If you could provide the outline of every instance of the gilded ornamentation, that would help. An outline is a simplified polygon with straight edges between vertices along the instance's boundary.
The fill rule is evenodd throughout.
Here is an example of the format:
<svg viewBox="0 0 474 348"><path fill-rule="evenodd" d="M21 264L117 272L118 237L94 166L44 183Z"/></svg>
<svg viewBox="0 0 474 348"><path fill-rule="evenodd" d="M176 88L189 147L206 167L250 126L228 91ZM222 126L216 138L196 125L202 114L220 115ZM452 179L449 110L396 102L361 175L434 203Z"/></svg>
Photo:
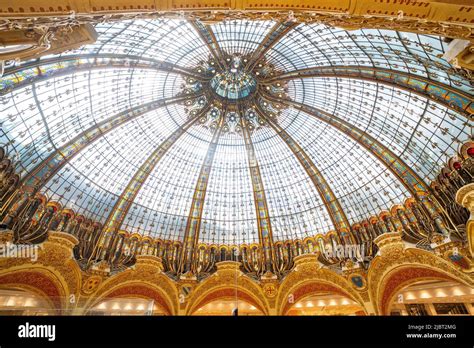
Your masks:
<svg viewBox="0 0 474 348"><path fill-rule="evenodd" d="M38 247L38 258L36 262L26 258L4 258L0 259L0 275L6 275L2 282L3 283L7 282L7 279L16 279L15 281L19 287L24 286L48 290L50 300L54 302L57 308L61 303L61 308L65 309L69 308L72 304L65 299L67 295L74 294L77 298L79 295L81 276L80 269L75 261L72 257L72 247L76 241L73 236L62 233L51 233L49 239ZM57 290L53 290L53 283Z"/></svg>
<svg viewBox="0 0 474 348"><path fill-rule="evenodd" d="M87 278L82 287L82 292L87 295L93 293L98 287L101 283L102 282L102 278L99 276L92 276L88 278Z"/></svg>
<svg viewBox="0 0 474 348"><path fill-rule="evenodd" d="M265 284L263 287L263 291L268 298L272 298L276 297L277 293L277 287L275 284L269 283L270 284Z"/></svg>
<svg viewBox="0 0 474 348"><path fill-rule="evenodd" d="M369 269L367 279L368 279L370 296L378 314L388 314L389 307L393 298L400 289L408 285L412 282L418 281L425 277L432 279L445 279L453 280L471 286L474 284L472 276L465 273L458 269L450 262L427 251L418 249L410 248L401 250L398 243L391 246L387 245L382 254L374 258Z"/></svg>
<svg viewBox="0 0 474 348"><path fill-rule="evenodd" d="M366 313L372 313L372 304L378 314L387 314L393 299L397 292L413 282L423 279L436 279L453 280L470 286L474 284L472 275L463 272L450 261L423 250L410 248L400 250L400 244L395 235L379 240L384 246L383 253L372 261L367 277L361 272L354 270L344 277L329 269L321 268L315 253L296 258L296 266L283 280L263 279L260 283L241 272L237 262L219 262L217 272L200 282L175 282L162 273L161 259L151 256L139 257L135 267L104 279L97 275L90 275L80 270L68 251L73 243L59 236L52 236L45 246L36 263L23 259L0 259L0 287L5 288L18 287L35 293L46 299L55 308L60 310L80 308L84 313L105 299L120 297L137 297L153 299L168 314L190 314L205 304L215 300L237 298L248 302L266 314L285 314L292 304L309 295L321 292L328 292L348 297L356 302L365 309ZM179 290L191 289L185 298L183 310L178 312ZM65 300L72 294L76 295L77 301L71 304ZM77 293L78 289L82 289L82 294ZM293 301L288 302L290 294Z"/></svg>
<svg viewBox="0 0 474 348"><path fill-rule="evenodd" d="M0 61L19 60L29 60L44 55L59 53L79 47L83 45L93 43L97 38L96 32L91 24L79 24L75 25L56 26L44 25L37 25L27 28L21 25L15 25L6 31L5 29L1 36L2 43L13 45L26 45L26 48L16 50L12 52L0 53ZM4 26L5 20L0 19L0 26ZM29 17L26 21L31 20Z"/></svg>
<svg viewBox="0 0 474 348"><path fill-rule="evenodd" d="M238 268L240 263L234 262L223 262L219 263L217 272L204 280L196 287L186 301L187 304L185 314L192 314L198 308L198 304L206 303L218 298L220 295L224 295L235 298L236 296L245 300L259 308L267 315L269 307L264 293L258 283L242 273Z"/></svg>
<svg viewBox="0 0 474 348"><path fill-rule="evenodd" d="M353 273L348 276L353 286L358 290L362 291L367 289L367 283L366 279L364 275L360 273Z"/></svg>
<svg viewBox="0 0 474 348"><path fill-rule="evenodd" d="M306 296L317 291L326 291L343 295L358 303L363 307L364 302L359 293L351 284L348 280L335 272L324 268L320 268L319 264L315 262L310 262L311 259L307 259L306 262L299 263L295 269L287 275L280 285L276 305L277 313L282 316L291 306L290 297L293 303Z"/></svg>
<svg viewBox="0 0 474 348"><path fill-rule="evenodd" d="M412 195L406 202L351 226L329 185L310 158L289 134L276 123L271 126L288 145L319 191L336 231L299 240L273 242L271 223L260 171L250 135L252 119L258 125L255 112L248 114L243 131L255 202L260 244L219 246L200 243L201 224L207 186L221 130L224 134L224 114L212 138L199 175L182 241L164 241L120 229L145 180L168 150L195 120L206 116L204 110L184 127L177 130L146 159L125 187L104 226L76 215L73 211L36 191L89 144L128 121L159 107L185 101L190 112L197 112L188 95L135 107L93 126L62 145L28 174L28 185L10 173L7 180L0 179L1 197L8 200L4 223L14 232L0 233L0 242L34 243L40 247L38 261L16 258L0 259L0 287L18 287L40 294L57 310L76 309L87 311L106 299L134 296L152 299L169 314L191 314L204 305L218 299L238 298L247 301L266 314L286 314L294 302L323 291L351 298L368 313L388 314L395 295L405 287L419 280L442 279L473 286L472 260L474 240L474 183L457 190L456 201L472 213L466 226L466 211L456 206L439 207L439 197L431 197L431 189L417 173L391 150L354 125L301 103L297 108L332 126L363 146L393 173ZM281 30L271 30L258 49L255 64L279 37L300 23L321 23L350 31L362 28L374 28L421 33L474 41L474 29L469 17L474 7L457 5L448 0L433 1L421 0L426 7L418 3L384 4L370 0L341 1L327 0L329 4L322 9L318 1L286 2L281 5L257 4L249 0L227 3L217 0L209 11L207 1L190 2L202 8L187 10L180 1L154 2L150 9L124 2L113 9L102 2L68 1L68 6L53 4L46 11L41 6L45 0L31 6L9 4L10 8L0 5L0 30L5 31L4 37L19 31L32 46L22 51L0 55L1 71L5 60L29 58L78 46L72 34L89 29L89 35L79 44L95 41L92 24L136 19L175 18L190 20L207 43L218 64L222 54L215 54L212 47L221 48L204 24L237 19L272 19ZM216 95L227 98L235 87L240 93L238 99L254 95L261 84L240 66L240 55L229 59L234 75L221 71L209 80ZM392 76L393 81L406 77L405 84L425 97L443 96L448 108L459 102L468 117L472 112L471 101L462 94L451 95L439 84L429 84L408 74ZM342 241L357 237L373 250L368 259L359 262L327 256L323 250L333 238ZM439 177L455 181L470 164L466 158L462 165L458 162L446 167ZM431 73L439 62L425 61L414 53L413 60L429 73L426 80L438 80L439 76ZM232 109L225 127L229 130L237 115ZM434 183L443 193L449 185L442 181ZM457 222L443 222L449 215L459 217ZM272 100L282 104L286 99L281 95ZM400 50L392 50L408 65ZM215 263L217 259L243 260ZM400 46L411 44L400 37ZM377 69L381 79L388 72ZM191 96L196 100L204 95L196 93ZM236 75L243 79L238 83L232 80ZM455 233L461 242L449 238ZM66 301L72 294L78 301ZM460 73L449 66L449 73ZM406 248L416 244L419 248Z"/></svg>
<svg viewBox="0 0 474 348"><path fill-rule="evenodd" d="M140 294L144 291L149 292L153 292L155 299L161 298L162 306L166 308L172 315L178 313L178 293L176 285L172 280L162 273L161 259L153 256L145 256L138 258L135 268L127 270L110 277L101 284L97 291L91 293L89 298L84 306L85 308L90 309L104 299L123 294L128 291L128 295L133 295L132 289L140 290ZM119 290L126 287L127 290ZM139 288L141 286L144 288Z"/></svg>
<svg viewBox="0 0 474 348"><path fill-rule="evenodd" d="M0 273L0 286L5 289L14 288L18 288L33 292L52 303L56 310L62 310L67 306L65 302L65 289L57 278L47 270L43 269L38 269L33 268L26 269L15 269Z"/></svg>

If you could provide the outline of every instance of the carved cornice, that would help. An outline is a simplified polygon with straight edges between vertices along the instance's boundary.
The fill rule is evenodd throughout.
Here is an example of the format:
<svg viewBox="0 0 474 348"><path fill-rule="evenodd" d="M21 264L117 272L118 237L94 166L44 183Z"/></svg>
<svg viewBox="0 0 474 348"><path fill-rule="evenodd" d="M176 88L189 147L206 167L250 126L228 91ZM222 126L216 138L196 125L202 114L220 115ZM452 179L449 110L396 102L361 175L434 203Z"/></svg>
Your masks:
<svg viewBox="0 0 474 348"><path fill-rule="evenodd" d="M232 261L224 261L216 263L217 271L218 272L222 271L229 270L240 272L241 263L240 262Z"/></svg>
<svg viewBox="0 0 474 348"><path fill-rule="evenodd" d="M344 28L348 30L363 28L374 28L413 32L424 34L431 34L453 38L460 38L474 40L474 31L472 24L466 23L449 21L447 15L445 20L437 18L429 19L403 16L403 11L396 10L397 15L370 14L350 14L346 12L313 11L293 10L289 7L286 11L273 9L265 10L227 10L223 9L209 10L189 10L184 11L178 10L159 11L153 10L128 10L124 9L112 11L95 11L90 13L69 11L50 13L32 12L16 13L0 12L0 30L44 28L55 28L60 27L69 28L86 23L95 23L150 18L183 18L193 20L197 19L206 23L210 23L233 19L274 20L280 21L286 20L290 17L297 22L306 23L323 23L331 26Z"/></svg>

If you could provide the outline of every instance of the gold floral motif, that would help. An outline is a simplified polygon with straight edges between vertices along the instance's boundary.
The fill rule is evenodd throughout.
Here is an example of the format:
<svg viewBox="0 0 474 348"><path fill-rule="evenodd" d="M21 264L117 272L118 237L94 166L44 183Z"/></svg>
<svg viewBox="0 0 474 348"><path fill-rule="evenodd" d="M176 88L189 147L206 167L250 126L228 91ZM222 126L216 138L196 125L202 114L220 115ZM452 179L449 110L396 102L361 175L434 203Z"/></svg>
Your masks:
<svg viewBox="0 0 474 348"><path fill-rule="evenodd" d="M102 282L102 278L99 276L92 276L88 278L87 278L82 287L82 292L85 294L90 294L94 292Z"/></svg>
<svg viewBox="0 0 474 348"><path fill-rule="evenodd" d="M274 284L270 283L263 285L263 291L268 298L272 298L276 297L277 293L277 288Z"/></svg>

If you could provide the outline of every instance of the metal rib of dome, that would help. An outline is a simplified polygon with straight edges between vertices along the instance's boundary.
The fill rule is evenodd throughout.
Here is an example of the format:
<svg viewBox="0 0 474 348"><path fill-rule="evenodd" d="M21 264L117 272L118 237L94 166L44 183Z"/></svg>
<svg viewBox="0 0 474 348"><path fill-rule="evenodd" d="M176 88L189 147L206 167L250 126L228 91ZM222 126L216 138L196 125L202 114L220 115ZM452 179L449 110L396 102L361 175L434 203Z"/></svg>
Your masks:
<svg viewBox="0 0 474 348"><path fill-rule="evenodd" d="M437 173L445 159L455 153L459 145L472 137L472 82L441 58L447 44L440 37L373 29L348 31L319 24L300 24L289 22L234 20L208 25L176 19L158 19L96 24L99 39L95 43L61 55L8 66L0 82L2 142L12 146L18 155L18 168L24 184L112 231L123 230L166 239L209 244L248 244L299 239L335 230L346 238L350 225L421 193Z"/></svg>

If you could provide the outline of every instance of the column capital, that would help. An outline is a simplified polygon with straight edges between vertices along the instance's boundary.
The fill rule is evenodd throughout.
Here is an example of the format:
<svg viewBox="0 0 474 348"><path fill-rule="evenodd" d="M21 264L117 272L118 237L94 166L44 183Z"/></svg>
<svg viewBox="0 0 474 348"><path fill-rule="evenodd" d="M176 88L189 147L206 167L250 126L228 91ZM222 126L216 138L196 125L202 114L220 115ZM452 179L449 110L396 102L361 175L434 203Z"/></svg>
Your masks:
<svg viewBox="0 0 474 348"><path fill-rule="evenodd" d="M470 183L462 187L457 191L455 199L457 203L466 208L470 211L471 215L471 220L474 213L474 183Z"/></svg>
<svg viewBox="0 0 474 348"><path fill-rule="evenodd" d="M222 261L216 263L217 271L228 270L233 270L240 271L241 262L231 261Z"/></svg>
<svg viewBox="0 0 474 348"><path fill-rule="evenodd" d="M320 267L320 263L318 259L319 257L319 251L318 253L314 253L304 254L297 256L294 259L295 269L304 265L312 264L318 267L319 268Z"/></svg>
<svg viewBox="0 0 474 348"><path fill-rule="evenodd" d="M78 239L73 235L68 233L55 231L49 231L48 233L48 237L47 242L52 243L54 243L63 247L72 249L73 247L79 243Z"/></svg>
<svg viewBox="0 0 474 348"><path fill-rule="evenodd" d="M459 189L456 194L455 201L462 206L469 210L470 216L466 224L466 233L468 244L469 251L472 257L474 257L474 182L464 186Z"/></svg>
<svg viewBox="0 0 474 348"><path fill-rule="evenodd" d="M135 263L136 268L150 267L155 268L158 272L162 272L164 269L161 257L159 257L151 255L138 255L137 258L136 265Z"/></svg>
<svg viewBox="0 0 474 348"><path fill-rule="evenodd" d="M392 250L402 251L405 247L400 233L398 232L393 232L391 233L385 233L380 235L376 238L374 239L374 243L378 246L379 250L379 252L381 255L386 252L388 252Z"/></svg>

